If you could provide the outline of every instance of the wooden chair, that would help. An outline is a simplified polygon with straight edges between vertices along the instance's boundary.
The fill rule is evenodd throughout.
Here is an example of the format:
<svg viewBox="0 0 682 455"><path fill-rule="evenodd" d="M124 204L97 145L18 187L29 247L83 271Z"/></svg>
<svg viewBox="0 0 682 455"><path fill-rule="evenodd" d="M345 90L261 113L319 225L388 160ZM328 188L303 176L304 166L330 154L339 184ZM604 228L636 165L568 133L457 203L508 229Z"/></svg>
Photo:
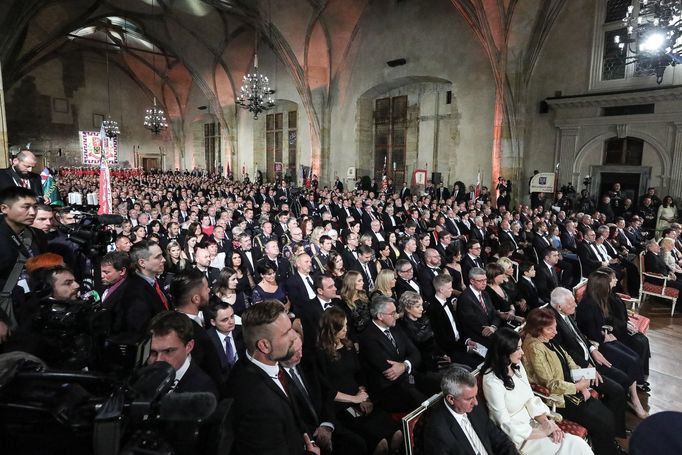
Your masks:
<svg viewBox="0 0 682 455"><path fill-rule="evenodd" d="M422 403L419 407L402 418L402 428L405 445L405 455L419 455L423 454L422 446L420 441L424 423L422 419L426 411L433 405L444 398L442 392L432 396L426 401Z"/></svg>
<svg viewBox="0 0 682 455"><path fill-rule="evenodd" d="M587 284L588 280L585 278L581 278L580 282L575 286L573 288L573 294L576 302L579 303L580 301L583 297L585 292L586 292Z"/></svg>
<svg viewBox="0 0 682 455"><path fill-rule="evenodd" d="M573 421L565 419L562 419L556 422L558 427L567 434L571 434L579 437L583 439L588 439L588 432L585 427ZM556 405L559 400L556 396L552 395L549 389L537 384L531 384L531 387L535 395L541 398L550 408L553 414L556 414ZM596 393L593 390L592 393Z"/></svg>
<svg viewBox="0 0 682 455"><path fill-rule="evenodd" d="M674 314L677 300L679 296L679 290L668 286L669 277L658 274L645 272L644 261L645 251L642 251L639 256L640 282L639 301L640 305L644 303L645 296L649 295L673 301L672 302L671 316L675 315ZM663 282L662 285L653 284L645 281L645 277L654 278Z"/></svg>

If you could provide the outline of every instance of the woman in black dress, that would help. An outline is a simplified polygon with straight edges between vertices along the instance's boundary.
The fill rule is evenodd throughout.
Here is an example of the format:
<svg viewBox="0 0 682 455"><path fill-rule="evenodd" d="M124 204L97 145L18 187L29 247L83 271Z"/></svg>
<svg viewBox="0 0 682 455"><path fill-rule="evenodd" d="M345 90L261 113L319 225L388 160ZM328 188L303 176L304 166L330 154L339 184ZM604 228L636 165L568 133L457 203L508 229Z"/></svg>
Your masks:
<svg viewBox="0 0 682 455"><path fill-rule="evenodd" d="M378 243L378 252L376 264L377 272L385 269L392 270L395 268L395 263L391 257L391 251L390 247L387 243L382 241Z"/></svg>
<svg viewBox="0 0 682 455"><path fill-rule="evenodd" d="M462 268L460 263L462 258L461 249L448 247L446 251L445 261L446 263L445 268L452 279L453 297L459 297L465 289L464 280L462 274ZM453 244L449 245L453 247Z"/></svg>
<svg viewBox="0 0 682 455"><path fill-rule="evenodd" d="M347 319L343 310L337 307L331 307L322 314L320 322L320 333L318 343L318 362L323 376L335 394L334 398L337 419L350 429L364 438L368 447L375 454L387 454L400 449L402 442L402 433L395 422L383 411L374 407L364 385L365 381L357 353L351 341L347 338L348 328Z"/></svg>
<svg viewBox="0 0 682 455"><path fill-rule="evenodd" d="M390 257L394 264L401 256L401 251L398 245L398 241L397 236L395 232L390 232L387 236L388 240L388 244L390 251Z"/></svg>
<svg viewBox="0 0 682 455"><path fill-rule="evenodd" d="M255 284L254 279L248 268L244 262L244 259L238 251L233 251L226 258L226 266L231 268L236 271L238 283L236 291L241 291L249 295L250 295Z"/></svg>
<svg viewBox="0 0 682 455"><path fill-rule="evenodd" d="M514 308L508 294L502 286L502 283L507 279L503 267L496 263L491 263L486 266L487 286L486 290L494 306L497 311L497 315L503 320L509 322L513 321L515 318Z"/></svg>
<svg viewBox="0 0 682 455"><path fill-rule="evenodd" d="M369 299L364 289L364 280L362 274L356 271L348 271L343 279L343 284L340 292L340 296L342 300L342 307L348 318L349 338L355 342L359 342L359 334L363 332L371 322L371 317L369 307Z"/></svg>
<svg viewBox="0 0 682 455"><path fill-rule="evenodd" d="M243 291L237 291L238 281L237 273L233 268L225 267L220 273L213 292L213 298L229 304L233 307L235 314L241 316L241 314L250 304L249 300Z"/></svg>
<svg viewBox="0 0 682 455"><path fill-rule="evenodd" d="M343 285L343 279L345 275L345 270L343 256L333 249L329 254L327 265L327 274L333 277L336 288L340 291Z"/></svg>

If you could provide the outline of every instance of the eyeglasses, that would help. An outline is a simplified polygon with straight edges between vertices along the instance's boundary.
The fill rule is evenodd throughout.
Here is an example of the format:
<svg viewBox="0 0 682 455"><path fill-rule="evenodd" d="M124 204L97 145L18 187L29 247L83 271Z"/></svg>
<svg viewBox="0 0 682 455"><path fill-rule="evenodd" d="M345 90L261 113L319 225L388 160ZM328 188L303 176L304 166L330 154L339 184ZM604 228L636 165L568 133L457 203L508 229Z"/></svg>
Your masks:
<svg viewBox="0 0 682 455"><path fill-rule="evenodd" d="M396 317L398 315L397 311L394 311L390 313L383 313L383 312L379 314L389 315L388 316Z"/></svg>

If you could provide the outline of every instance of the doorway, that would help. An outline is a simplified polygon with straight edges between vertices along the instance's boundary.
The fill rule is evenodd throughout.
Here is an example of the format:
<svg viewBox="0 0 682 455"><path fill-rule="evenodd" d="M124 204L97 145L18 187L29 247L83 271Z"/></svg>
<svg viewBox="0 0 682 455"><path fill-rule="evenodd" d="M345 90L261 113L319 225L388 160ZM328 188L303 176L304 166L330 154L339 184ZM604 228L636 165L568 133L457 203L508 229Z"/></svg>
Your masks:
<svg viewBox="0 0 682 455"><path fill-rule="evenodd" d="M159 162L159 158L144 158L143 156L142 161L142 166L145 171L148 171L154 169L160 169Z"/></svg>
<svg viewBox="0 0 682 455"><path fill-rule="evenodd" d="M591 193L597 200L603 195L612 190L614 183L620 183L623 197L631 199L635 204L639 196L645 192L650 180L651 174L651 167L643 166L607 166L590 166L590 173L594 178Z"/></svg>
<svg viewBox="0 0 682 455"><path fill-rule="evenodd" d="M634 202L638 200L639 194L640 174L632 173L624 173L602 172L601 175L599 191L599 195L603 195L612 190L614 183L620 183L622 192L625 198L629 198Z"/></svg>

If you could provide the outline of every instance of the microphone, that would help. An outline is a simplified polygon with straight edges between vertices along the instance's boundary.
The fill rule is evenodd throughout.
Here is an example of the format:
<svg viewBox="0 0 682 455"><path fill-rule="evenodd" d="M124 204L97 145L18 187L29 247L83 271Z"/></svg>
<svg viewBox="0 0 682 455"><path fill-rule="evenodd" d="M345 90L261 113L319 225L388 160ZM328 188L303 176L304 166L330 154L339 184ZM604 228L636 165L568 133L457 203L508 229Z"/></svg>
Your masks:
<svg viewBox="0 0 682 455"><path fill-rule="evenodd" d="M117 225L121 224L125 220L123 216L119 215L107 214L103 214L101 215L97 215L97 219L100 224L105 225Z"/></svg>
<svg viewBox="0 0 682 455"><path fill-rule="evenodd" d="M170 393L166 395L161 399L159 409L159 419L164 421L175 422L183 422L204 420L211 416L216 409L217 403L216 397L212 393L206 392L186 392L182 393Z"/></svg>

